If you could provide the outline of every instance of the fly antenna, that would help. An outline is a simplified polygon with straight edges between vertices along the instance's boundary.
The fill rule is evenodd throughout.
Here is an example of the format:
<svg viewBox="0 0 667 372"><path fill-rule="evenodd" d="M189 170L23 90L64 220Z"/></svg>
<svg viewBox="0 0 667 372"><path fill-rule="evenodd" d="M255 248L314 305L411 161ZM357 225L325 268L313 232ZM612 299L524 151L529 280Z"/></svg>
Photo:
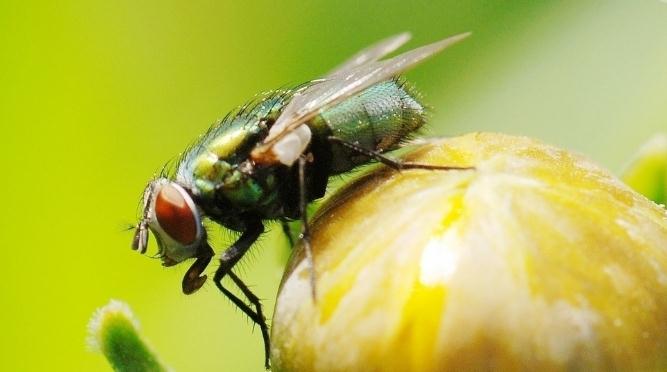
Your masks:
<svg viewBox="0 0 667 372"><path fill-rule="evenodd" d="M148 231L146 219L142 219L136 227L134 237L132 243L132 249L137 251L142 254L146 253L148 242Z"/></svg>

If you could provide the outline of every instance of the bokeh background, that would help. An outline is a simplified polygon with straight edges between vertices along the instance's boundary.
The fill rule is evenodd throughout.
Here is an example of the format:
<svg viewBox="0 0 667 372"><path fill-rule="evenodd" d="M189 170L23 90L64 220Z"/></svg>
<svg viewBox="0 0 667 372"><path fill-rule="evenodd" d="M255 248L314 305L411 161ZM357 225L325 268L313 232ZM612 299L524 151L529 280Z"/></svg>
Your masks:
<svg viewBox="0 0 667 372"><path fill-rule="evenodd" d="M606 1L506 1L468 0L359 2L355 0L274 2L170 1L0 1L0 161L2 166L0 230L1 268L0 294L0 371L108 371L103 356L85 351L86 324L92 312L112 298L128 301L141 321L144 334L169 365L180 371L260 371L262 364L260 332L209 284L193 297L180 294L180 280L187 267L162 268L158 262L130 251L131 233L122 230L136 219L138 200L145 184L166 161L172 159L216 119L258 92L315 78L371 42L408 29L415 35L411 47L470 30L474 36L407 74L435 111L429 135L449 135L485 130L527 135L583 153L618 172L631 153L654 132L667 130L667 3L659 0ZM272 309L284 261L285 242L275 226L243 263L242 274ZM230 238L221 232L218 249Z"/></svg>

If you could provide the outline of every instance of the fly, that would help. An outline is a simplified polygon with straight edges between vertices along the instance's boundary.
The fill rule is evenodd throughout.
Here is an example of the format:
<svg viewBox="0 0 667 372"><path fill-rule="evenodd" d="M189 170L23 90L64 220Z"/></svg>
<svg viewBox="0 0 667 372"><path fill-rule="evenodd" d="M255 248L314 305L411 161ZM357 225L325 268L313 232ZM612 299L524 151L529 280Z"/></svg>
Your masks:
<svg viewBox="0 0 667 372"><path fill-rule="evenodd" d="M195 259L182 280L182 292L191 294L198 290L208 278L203 273L215 254L207 239L204 221L209 221L241 233L240 237L217 257L219 264L213 277L215 286L259 326L264 340L265 368L269 368L270 341L268 329L260 301L232 269L264 231L264 222L272 220L302 220L301 240L309 265L312 296L316 300L315 274L306 210L308 203L323 196L330 176L342 173L374 160L396 169L468 169L402 162L388 157L383 153L395 149L425 123L426 112L414 93L397 75L466 37L468 33L458 35L418 48L388 59L381 59L408 41L411 35L404 33L381 41L361 51L322 78L287 91L274 91L230 114L215 124L182 156L173 174L161 176L148 184L143 195L143 213L136 227L132 248L142 253L147 251L149 231L154 234L163 266L171 266L191 258ZM241 299L221 284L224 277L229 277L246 299Z"/></svg>

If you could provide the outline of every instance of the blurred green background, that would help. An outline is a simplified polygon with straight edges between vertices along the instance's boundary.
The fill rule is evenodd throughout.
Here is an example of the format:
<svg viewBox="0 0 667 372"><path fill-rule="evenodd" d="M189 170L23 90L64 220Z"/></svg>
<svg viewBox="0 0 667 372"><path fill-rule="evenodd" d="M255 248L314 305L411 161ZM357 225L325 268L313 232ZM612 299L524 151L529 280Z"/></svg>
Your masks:
<svg viewBox="0 0 667 372"><path fill-rule="evenodd" d="M180 371L259 371L262 365L261 337L248 320L217 292L211 282L193 297L180 294L180 280L187 267L162 268L158 262L130 251L131 234L122 229L135 221L138 201L144 185L166 161L173 158L216 119L258 92L315 78L370 42L406 30L413 32L415 46L464 31L473 31L474 36L409 73L435 111L429 135L454 135L479 129L529 135L586 154L617 172L644 139L667 128L667 3L659 0L609 1L385 1L370 4L356 1L260 2L249 4L209 1L175 2L155 1L69 1L51 2L3 0L0 4L0 109L3 212L0 216L0 241L3 252L1 291L0 371L93 371L109 369L101 355L85 351L86 324L93 310L113 298L127 301L140 319L144 333L169 365ZM270 312L281 275L284 241L275 228L243 263L242 274L261 296Z"/></svg>

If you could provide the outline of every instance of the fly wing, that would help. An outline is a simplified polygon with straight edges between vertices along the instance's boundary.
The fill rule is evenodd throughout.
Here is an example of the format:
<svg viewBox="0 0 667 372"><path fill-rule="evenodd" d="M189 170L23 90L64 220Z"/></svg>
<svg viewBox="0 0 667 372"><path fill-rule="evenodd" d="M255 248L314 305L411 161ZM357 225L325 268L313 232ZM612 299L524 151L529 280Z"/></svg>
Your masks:
<svg viewBox="0 0 667 372"><path fill-rule="evenodd" d="M389 59L378 61L373 58L381 58L381 50L388 50L400 41L401 35L385 40L358 54L362 61L359 65L354 58L325 78L316 82L299 92L295 93L291 100L271 128L268 135L262 143L254 149L251 155L253 159L260 162L264 159L276 159L285 165L292 165L308 145L310 138L310 133L299 127L309 120L318 115L320 111L356 94L373 85L389 79L414 66L425 59L441 51L447 47L467 37L471 33L463 33L407 52ZM273 150L275 145L280 149L282 153L277 153Z"/></svg>
<svg viewBox="0 0 667 372"><path fill-rule="evenodd" d="M406 32L384 39L362 50L327 74L327 76L333 76L345 71L350 70L355 67L365 64L369 62L376 61L394 51L411 39L410 33Z"/></svg>

